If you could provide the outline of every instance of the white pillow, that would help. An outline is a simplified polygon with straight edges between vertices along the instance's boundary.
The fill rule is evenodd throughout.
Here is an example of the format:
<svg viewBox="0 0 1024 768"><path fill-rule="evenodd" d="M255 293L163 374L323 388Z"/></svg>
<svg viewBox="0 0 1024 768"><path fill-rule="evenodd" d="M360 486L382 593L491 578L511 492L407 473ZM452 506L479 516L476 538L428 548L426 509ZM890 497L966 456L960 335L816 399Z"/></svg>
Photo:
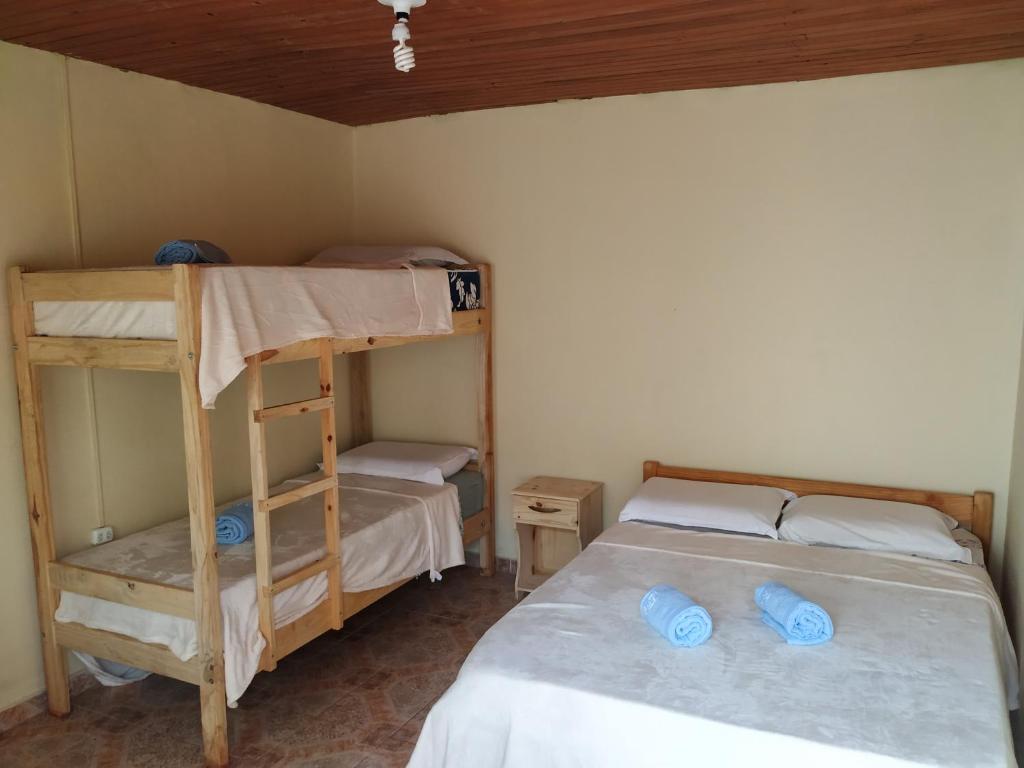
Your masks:
<svg viewBox="0 0 1024 768"><path fill-rule="evenodd" d="M450 251L435 246L333 246L322 251L306 264L312 265L323 264L385 266L399 266L407 264L432 265L442 265L451 263L463 265L468 264L466 260Z"/></svg>
<svg viewBox="0 0 1024 768"><path fill-rule="evenodd" d="M476 458L476 449L460 446L402 442L374 441L342 453L337 456L337 472L391 477L440 485L444 483L444 479L458 472L471 460Z"/></svg>
<svg viewBox="0 0 1024 768"><path fill-rule="evenodd" d="M778 539L776 522L786 501L796 498L795 494L782 489L760 486L694 481L657 477L653 477L646 481L625 506L619 516L620 521L634 520L756 534Z"/></svg>
<svg viewBox="0 0 1024 768"><path fill-rule="evenodd" d="M778 533L782 540L806 544L902 553L942 560L971 563L970 552L953 540L946 516L934 508L916 504L826 495L808 495L800 498L786 507Z"/></svg>

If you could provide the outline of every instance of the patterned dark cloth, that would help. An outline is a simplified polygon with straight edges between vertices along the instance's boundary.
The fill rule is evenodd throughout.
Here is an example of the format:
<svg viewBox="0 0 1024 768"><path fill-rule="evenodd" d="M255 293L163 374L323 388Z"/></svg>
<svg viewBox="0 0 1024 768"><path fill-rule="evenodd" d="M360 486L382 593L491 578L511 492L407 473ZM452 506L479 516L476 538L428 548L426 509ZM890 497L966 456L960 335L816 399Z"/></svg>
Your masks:
<svg viewBox="0 0 1024 768"><path fill-rule="evenodd" d="M453 311L480 309L482 298L481 294L480 273L475 270L466 270L448 269L452 307Z"/></svg>

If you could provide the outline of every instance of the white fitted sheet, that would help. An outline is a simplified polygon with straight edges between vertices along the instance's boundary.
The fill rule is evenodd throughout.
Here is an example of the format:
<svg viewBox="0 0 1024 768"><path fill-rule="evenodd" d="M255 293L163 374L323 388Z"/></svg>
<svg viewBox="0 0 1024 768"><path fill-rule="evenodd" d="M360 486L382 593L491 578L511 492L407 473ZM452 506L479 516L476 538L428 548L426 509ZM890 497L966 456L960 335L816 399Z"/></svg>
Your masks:
<svg viewBox="0 0 1024 768"><path fill-rule="evenodd" d="M99 302L41 301L33 303L36 333L40 335L53 336L171 340L176 338L176 319L174 302L168 301L105 301Z"/></svg>
<svg viewBox="0 0 1024 768"><path fill-rule="evenodd" d="M492 627L472 651L454 684L430 711L409 766L413 768L524 766L535 768L695 765L734 766L1001 766L1015 765L1006 708L1017 696L1017 669L1002 613L987 573L980 567L894 555L816 547L736 535L675 530L641 523L619 523L600 536L584 552ZM834 640L817 647L789 646L762 622L753 600L754 589L769 578L782 581L828 609L835 624ZM707 644L693 649L674 649L641 619L638 606L645 590L660 581L675 585L707 608L714 619L714 632Z"/></svg>
<svg viewBox="0 0 1024 768"><path fill-rule="evenodd" d="M449 334L453 331L451 297L446 269L434 268L375 269L336 267L294 267L216 266L201 270L201 352L199 370L199 386L203 407L212 408L219 393L245 368L244 357L304 340L325 337L348 339L376 336L425 336ZM38 302L34 304L36 332L40 335L173 340L176 336L174 306L172 302Z"/></svg>
<svg viewBox="0 0 1024 768"><path fill-rule="evenodd" d="M347 593L378 588L429 571L434 572L465 563L457 489L451 485L436 486L388 478L341 474L342 585ZM252 540L240 544L218 548L228 701L236 702L256 674L265 642L259 628ZM65 558L64 562L174 585L192 588L192 576L188 520L183 518ZM56 621L78 623L166 646L184 661L197 653L194 621L63 591ZM325 555L322 497L317 495L276 511L272 517L273 574L279 578ZM323 572L274 597L275 622L279 626L294 620L320 604L327 595L327 576ZM319 479L319 472L285 483L276 490Z"/></svg>

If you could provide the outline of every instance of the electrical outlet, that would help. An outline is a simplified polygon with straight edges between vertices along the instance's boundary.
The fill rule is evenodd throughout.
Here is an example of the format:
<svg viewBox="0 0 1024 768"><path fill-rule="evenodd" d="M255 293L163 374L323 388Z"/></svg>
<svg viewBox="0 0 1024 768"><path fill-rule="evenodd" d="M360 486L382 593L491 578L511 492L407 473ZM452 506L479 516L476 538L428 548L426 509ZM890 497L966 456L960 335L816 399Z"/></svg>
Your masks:
<svg viewBox="0 0 1024 768"><path fill-rule="evenodd" d="M105 527L96 528L91 531L91 541L92 545L97 545L109 542L115 537L111 526L103 526Z"/></svg>

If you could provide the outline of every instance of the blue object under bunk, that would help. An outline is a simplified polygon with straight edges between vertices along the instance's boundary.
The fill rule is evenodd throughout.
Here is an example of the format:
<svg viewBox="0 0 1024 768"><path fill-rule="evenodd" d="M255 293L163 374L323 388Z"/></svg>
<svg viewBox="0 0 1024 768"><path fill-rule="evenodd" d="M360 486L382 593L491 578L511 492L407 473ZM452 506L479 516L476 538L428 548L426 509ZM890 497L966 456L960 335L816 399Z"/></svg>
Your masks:
<svg viewBox="0 0 1024 768"><path fill-rule="evenodd" d="M217 516L215 523L217 543L224 545L232 545L241 543L249 539L253 534L254 529L253 518L253 506L251 500L236 503L228 507Z"/></svg>
<svg viewBox="0 0 1024 768"><path fill-rule="evenodd" d="M215 263L225 264L231 261L227 253L217 246L207 241L201 240L172 240L161 245L154 255L154 262L159 265Z"/></svg>
<svg viewBox="0 0 1024 768"><path fill-rule="evenodd" d="M755 591L755 601L762 610L762 621L773 629L791 645L815 645L827 642L833 637L833 625L829 614L820 606L808 600L785 585L777 582L766 582Z"/></svg>
<svg viewBox="0 0 1024 768"><path fill-rule="evenodd" d="M675 647L694 647L702 644L710 638L713 628L712 618L706 609L696 603L686 595L668 585L661 584L651 588L644 596L641 602L641 613L648 623Z"/></svg>

